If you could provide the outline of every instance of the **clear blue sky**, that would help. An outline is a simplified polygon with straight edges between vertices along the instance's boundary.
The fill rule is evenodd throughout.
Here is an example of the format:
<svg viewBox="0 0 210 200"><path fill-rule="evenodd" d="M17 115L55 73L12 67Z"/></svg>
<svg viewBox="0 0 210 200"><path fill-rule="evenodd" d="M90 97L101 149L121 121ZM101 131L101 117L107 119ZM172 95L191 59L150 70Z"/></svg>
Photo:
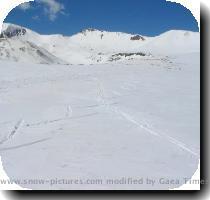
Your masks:
<svg viewBox="0 0 210 200"><path fill-rule="evenodd" d="M43 34L52 34L57 33L65 35L71 35L89 27L103 30L133 33L137 33L150 36L158 35L168 30L175 29L198 31L198 26L196 21L190 12L190 11L183 7L179 4L166 2L163 0L36 0L35 2L23 5L13 10L6 19L5 22L15 23L29 28Z"/></svg>

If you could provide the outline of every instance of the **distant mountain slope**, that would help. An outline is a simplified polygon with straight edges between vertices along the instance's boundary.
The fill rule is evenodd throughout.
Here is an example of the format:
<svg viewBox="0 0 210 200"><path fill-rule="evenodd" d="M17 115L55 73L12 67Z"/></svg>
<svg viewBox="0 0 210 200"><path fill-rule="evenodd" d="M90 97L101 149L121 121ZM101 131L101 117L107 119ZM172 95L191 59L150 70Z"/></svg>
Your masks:
<svg viewBox="0 0 210 200"><path fill-rule="evenodd" d="M61 60L50 53L46 50L42 48L35 45L35 44L28 41L24 41L12 39L0 39L0 59L5 60L16 61L32 63L45 64L67 64L67 62Z"/></svg>
<svg viewBox="0 0 210 200"><path fill-rule="evenodd" d="M26 28L11 24L4 24L2 32L0 36L0 59L6 59L15 61L19 61L39 63L76 64L90 64L111 62L119 60L123 57L127 59L134 55L136 59L149 55L161 55L180 54L192 52L200 52L200 34L198 33L182 31L170 31L156 37L148 37L117 32L110 32L93 29L88 29L84 30L79 33L69 37L67 37L60 35L41 35ZM122 54L128 55L112 60L113 56L118 55L124 55Z"/></svg>
<svg viewBox="0 0 210 200"><path fill-rule="evenodd" d="M155 37L146 45L144 47L146 51L148 50L153 53L156 54L180 54L198 52L200 51L200 33L188 31L176 30L172 30Z"/></svg>
<svg viewBox="0 0 210 200"><path fill-rule="evenodd" d="M66 64L68 63L64 61L48 52L48 51L40 46L35 45L37 44L36 40L32 41L25 39L24 36L30 37L31 33L34 33L26 29L18 26L5 24L7 25L4 25L3 30L0 36L0 59L5 60L16 61L33 63L46 64Z"/></svg>

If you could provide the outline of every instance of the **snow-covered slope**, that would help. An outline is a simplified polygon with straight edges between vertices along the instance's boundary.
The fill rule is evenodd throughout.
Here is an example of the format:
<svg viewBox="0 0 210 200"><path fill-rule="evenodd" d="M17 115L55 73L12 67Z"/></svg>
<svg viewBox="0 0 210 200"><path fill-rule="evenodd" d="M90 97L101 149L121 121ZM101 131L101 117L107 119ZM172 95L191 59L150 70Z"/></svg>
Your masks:
<svg viewBox="0 0 210 200"><path fill-rule="evenodd" d="M14 25L4 24L2 34L1 32L0 39L0 59L3 60L26 62L44 64L67 64L67 62L63 61L50 53L45 49L40 46L37 46L37 42L33 42L37 40L30 41L23 37L25 36L29 37L32 36L36 36L38 40L39 36L39 35L27 29Z"/></svg>
<svg viewBox="0 0 210 200"><path fill-rule="evenodd" d="M25 41L13 39L0 39L0 58L3 60L18 61L23 62L43 64L67 64L67 62L65 62L50 53L45 49L36 45L35 44L28 41Z"/></svg>
<svg viewBox="0 0 210 200"><path fill-rule="evenodd" d="M173 57L173 59L165 60L150 58L132 61L121 63L117 63L80 66L51 65L21 64L0 61L0 154L4 168L11 180L20 180L19 185L26 188L44 190L94 190L98 189L111 190L163 190L177 188L185 183L183 178L190 179L197 169L200 156L200 71L199 53ZM128 183L120 184L123 177L130 180L143 179L144 183L134 184ZM79 180L79 184L74 182L67 184L55 180ZM153 185L146 183L147 178L155 181ZM116 184L109 184L106 180L114 180ZM32 184L26 180L33 180L37 184ZM87 184L87 180L93 180L91 184ZM103 180L99 183L94 181L95 180Z"/></svg>
<svg viewBox="0 0 210 200"><path fill-rule="evenodd" d="M1 40L9 42L10 44L8 48L0 43L0 49L3 49L4 53L0 55L0 59L7 59L21 61L27 61L39 63L54 63L85 64L106 63L111 61L113 62L113 58L116 54L129 53L129 54L134 53L135 56L123 56L127 59L138 59L142 58L142 52L146 56L154 55L152 56L162 55L180 54L194 52L199 52L200 48L200 33L181 31L170 31L156 37L148 37L118 32L110 32L93 29L88 29L84 30L79 33L69 37L67 37L60 35L41 35L28 29L12 24L4 24L1 36ZM44 54L44 58L38 53L29 47L31 44ZM24 54L19 51L20 45L27 50ZM8 51L13 56L9 57L5 57L5 53L7 54ZM118 57L115 61L122 60L122 57ZM10 46L15 50L11 52Z"/></svg>
<svg viewBox="0 0 210 200"><path fill-rule="evenodd" d="M144 46L146 52L147 50L154 54L168 54L166 55L173 54L178 54L199 52L200 50L200 34L195 32L176 30L171 30L159 36L153 38L148 44Z"/></svg>
<svg viewBox="0 0 210 200"><path fill-rule="evenodd" d="M163 190L177 188L190 179L197 169L200 157L200 70L199 33L180 31L170 31L154 38L144 36L87 29L68 38L61 35L42 35L16 25L5 24L0 40L0 153L5 171L11 180L18 180L17 184L26 188L44 190L97 190ZM123 177L127 180L144 180L138 184L121 183ZM62 64L67 62L76 64L71 66L52 64L55 63ZM146 182L148 178L154 181L154 186ZM42 65L33 63L46 63L52 65ZM111 184L107 180L113 180L115 184Z"/></svg>

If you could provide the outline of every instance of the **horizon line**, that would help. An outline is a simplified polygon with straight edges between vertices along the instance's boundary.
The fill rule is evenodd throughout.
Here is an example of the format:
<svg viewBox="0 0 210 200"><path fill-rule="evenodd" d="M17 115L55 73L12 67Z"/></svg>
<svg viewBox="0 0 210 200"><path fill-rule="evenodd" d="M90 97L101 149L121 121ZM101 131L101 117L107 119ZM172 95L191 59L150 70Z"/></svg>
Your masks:
<svg viewBox="0 0 210 200"><path fill-rule="evenodd" d="M9 22L3 22L2 27L0 27L1 33L2 31L4 23L5 24L6 24L22 27L37 33L40 35L44 35L45 36L47 35L51 36L56 35L60 35L64 37L70 37L88 30L92 30L104 32L117 33L121 33L133 35L138 35L148 37L156 37L171 31L179 31L195 33L200 33L200 31L195 31L183 29L170 29L161 33L158 35L152 36L144 35L139 33L135 33L119 31L113 31L101 29L90 27L84 28L79 31L74 33L70 35L66 35L61 33L57 33L43 34L38 31L32 29L25 26L19 25L20 24L16 24Z"/></svg>

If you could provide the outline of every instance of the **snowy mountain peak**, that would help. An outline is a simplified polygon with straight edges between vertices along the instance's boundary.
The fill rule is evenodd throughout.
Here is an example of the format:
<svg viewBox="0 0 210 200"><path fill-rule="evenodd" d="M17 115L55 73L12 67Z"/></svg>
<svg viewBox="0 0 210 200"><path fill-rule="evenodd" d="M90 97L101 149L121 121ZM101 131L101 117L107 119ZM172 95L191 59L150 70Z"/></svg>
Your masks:
<svg viewBox="0 0 210 200"><path fill-rule="evenodd" d="M82 31L75 35L73 36L77 36L81 39L90 40L90 39L95 40L103 40L109 38L111 39L109 40L120 40L120 42L123 42L123 40L132 41L146 41L147 37L142 36L138 34L137 35L127 34L129 33L117 32L113 32L102 30L100 30L92 28L88 28L83 30Z"/></svg>
<svg viewBox="0 0 210 200"><path fill-rule="evenodd" d="M25 35L27 33L27 29L20 26L15 25L11 24L4 24L3 27L1 35L0 33L0 38L10 38L14 37L21 36Z"/></svg>

